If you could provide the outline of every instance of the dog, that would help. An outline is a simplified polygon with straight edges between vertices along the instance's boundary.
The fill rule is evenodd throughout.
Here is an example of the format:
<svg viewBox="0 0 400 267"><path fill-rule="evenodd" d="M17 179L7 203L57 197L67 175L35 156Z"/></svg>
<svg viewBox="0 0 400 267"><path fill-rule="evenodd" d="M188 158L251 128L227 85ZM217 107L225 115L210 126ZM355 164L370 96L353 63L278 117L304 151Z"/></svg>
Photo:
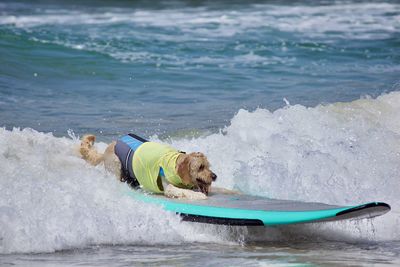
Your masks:
<svg viewBox="0 0 400 267"><path fill-rule="evenodd" d="M170 198L181 198L197 200L206 199L210 191L212 182L217 179L217 175L210 170L210 165L205 155L199 152L195 152L188 154L176 150L170 146L153 142L146 142L140 145L134 153L130 161L128 163L129 154L126 156L121 156L121 151L126 150L130 150L124 148L120 141L115 141L109 144L103 153L99 153L94 147L94 143L96 138L94 135L86 135L82 137L79 152L84 160L94 166L104 162L106 170L116 175L121 182L126 182L133 187L141 187L145 190L154 193L161 193ZM165 176L158 174L161 166Z"/></svg>

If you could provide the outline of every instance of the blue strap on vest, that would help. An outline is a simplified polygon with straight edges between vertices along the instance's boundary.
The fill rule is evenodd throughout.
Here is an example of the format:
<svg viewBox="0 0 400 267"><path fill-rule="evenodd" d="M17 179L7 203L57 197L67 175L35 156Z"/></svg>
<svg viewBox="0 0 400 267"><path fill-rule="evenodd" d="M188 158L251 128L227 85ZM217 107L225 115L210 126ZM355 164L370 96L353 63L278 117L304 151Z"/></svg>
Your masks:
<svg viewBox="0 0 400 267"><path fill-rule="evenodd" d="M116 149L115 148L116 153L120 160L126 177L130 178L130 184L134 187L140 186L134 173L131 165L133 156L138 147L144 143L149 141L145 139L134 134L129 134L120 138L117 142ZM162 168L160 166L160 171L159 176L165 176ZM123 148L123 143L130 148L128 150Z"/></svg>

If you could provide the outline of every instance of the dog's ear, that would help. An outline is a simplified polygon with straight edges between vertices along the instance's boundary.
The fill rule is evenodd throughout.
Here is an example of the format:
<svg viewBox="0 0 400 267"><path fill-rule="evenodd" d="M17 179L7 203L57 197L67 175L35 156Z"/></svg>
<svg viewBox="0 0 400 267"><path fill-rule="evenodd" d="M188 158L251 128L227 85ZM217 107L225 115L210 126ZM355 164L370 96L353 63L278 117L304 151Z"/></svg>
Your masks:
<svg viewBox="0 0 400 267"><path fill-rule="evenodd" d="M195 152L188 154L194 157L205 157L205 155L203 153L199 152Z"/></svg>
<svg viewBox="0 0 400 267"><path fill-rule="evenodd" d="M182 179L183 183L187 185L192 184L192 181L190 177L190 157L187 155L181 155L184 157L183 161L180 162L177 167L177 172L181 179Z"/></svg>

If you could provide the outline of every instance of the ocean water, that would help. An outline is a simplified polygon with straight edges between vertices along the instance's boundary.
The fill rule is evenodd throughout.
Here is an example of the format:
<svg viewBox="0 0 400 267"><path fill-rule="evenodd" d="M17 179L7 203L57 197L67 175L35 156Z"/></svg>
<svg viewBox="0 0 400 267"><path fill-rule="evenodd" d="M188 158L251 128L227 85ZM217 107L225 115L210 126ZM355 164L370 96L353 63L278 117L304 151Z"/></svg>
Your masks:
<svg viewBox="0 0 400 267"><path fill-rule="evenodd" d="M141 266L146 265L169 266L364 266L400 265L400 199L399 194L400 150L400 4L396 1L165 1L103 1L0 1L0 265L45 266ZM90 167L76 154L80 136L92 132L98 136L98 149L105 149L106 143L127 132L133 132L156 141L166 142L184 151L203 151L207 156L219 178L215 185L266 197L348 205L371 201L384 201L392 206L391 212L376 219L280 227L232 227L180 222L179 217L153 205L136 202L127 196L128 187L118 182L100 166Z"/></svg>

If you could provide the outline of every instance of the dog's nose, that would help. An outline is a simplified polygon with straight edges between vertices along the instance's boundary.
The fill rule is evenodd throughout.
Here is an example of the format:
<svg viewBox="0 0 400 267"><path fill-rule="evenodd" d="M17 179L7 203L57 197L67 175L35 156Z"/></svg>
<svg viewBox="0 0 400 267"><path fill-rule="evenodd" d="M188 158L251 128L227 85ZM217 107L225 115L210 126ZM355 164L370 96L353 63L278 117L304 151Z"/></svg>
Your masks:
<svg viewBox="0 0 400 267"><path fill-rule="evenodd" d="M217 178L217 175L214 173L212 173L211 177L214 182Z"/></svg>

